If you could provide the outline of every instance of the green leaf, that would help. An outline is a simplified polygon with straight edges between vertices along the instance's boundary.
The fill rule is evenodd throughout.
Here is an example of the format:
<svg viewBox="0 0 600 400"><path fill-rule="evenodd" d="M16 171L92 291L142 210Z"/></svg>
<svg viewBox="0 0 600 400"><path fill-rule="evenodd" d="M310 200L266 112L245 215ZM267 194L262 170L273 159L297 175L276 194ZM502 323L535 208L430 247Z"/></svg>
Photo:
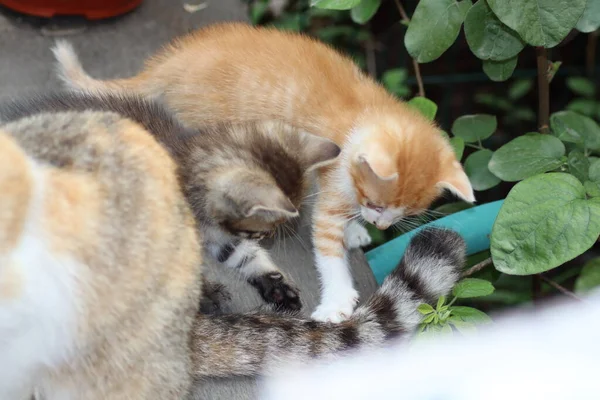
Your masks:
<svg viewBox="0 0 600 400"><path fill-rule="evenodd" d="M587 158L581 151L577 150L572 150L568 156L568 160L569 172L577 178L583 183L588 179L588 171L590 164Z"/></svg>
<svg viewBox="0 0 600 400"><path fill-rule="evenodd" d="M574 288L575 292L581 294L585 294L596 288L600 285L600 258L596 258L587 262L584 266L579 276L575 282L575 286Z"/></svg>
<svg viewBox="0 0 600 400"><path fill-rule="evenodd" d="M587 201L585 189L576 177L566 173L548 173L529 178L519 183L510 191L501 208L491 232L491 252L495 267L499 271L513 275L528 275L543 272L554 268L581 254L594 244L600 233L600 202L593 199Z"/></svg>
<svg viewBox="0 0 600 400"><path fill-rule="evenodd" d="M253 3L252 4L250 10L250 18L251 22L255 25L259 23L267 11L269 7L269 2L267 1L258 1Z"/></svg>
<svg viewBox="0 0 600 400"><path fill-rule="evenodd" d="M590 118L572 111L561 111L551 115L550 120L550 124L553 134L563 141L575 143L579 144L588 149L596 150L600 150L600 128L597 123Z"/></svg>
<svg viewBox="0 0 600 400"><path fill-rule="evenodd" d="M556 61L554 62L550 62L550 63L547 74L549 83L551 83L554 77L562 64L562 61Z"/></svg>
<svg viewBox="0 0 600 400"><path fill-rule="evenodd" d="M524 41L533 46L553 47L560 43L575 26L583 13L586 5L586 0L521 0L517 1L499 0L488 0L489 6L500 20L518 33Z"/></svg>
<svg viewBox="0 0 600 400"><path fill-rule="evenodd" d="M456 156L457 160L461 160L462 158L465 146L465 143L463 139L459 137L454 137L448 141L450 142L450 143L453 148L454 152Z"/></svg>
<svg viewBox="0 0 600 400"><path fill-rule="evenodd" d="M446 298L445 296L441 296L438 300L436 308L438 310L440 310L443 305L444 305Z"/></svg>
<svg viewBox="0 0 600 400"><path fill-rule="evenodd" d="M505 81L511 77L513 72L516 67L518 59L518 55L514 57L503 61L499 61L483 60L483 71L492 81L496 82L500 82Z"/></svg>
<svg viewBox="0 0 600 400"><path fill-rule="evenodd" d="M565 147L563 143L555 137L550 135L534 134L521 136L504 145L495 152L488 165L490 171L499 178L508 182L512 182L521 180L537 174L553 170L564 164L562 158L565 154Z"/></svg>
<svg viewBox="0 0 600 400"><path fill-rule="evenodd" d="M418 305L417 309L421 314L426 315L427 315L434 312L434 310L432 306L428 304L425 303Z"/></svg>
<svg viewBox="0 0 600 400"><path fill-rule="evenodd" d="M364 24L368 22L375 14L379 8L382 0L361 0L358 5L351 9L351 19L355 22L359 24Z"/></svg>
<svg viewBox="0 0 600 400"><path fill-rule="evenodd" d="M488 315L481 311L477 309L471 307L459 306L452 306L451 311L452 315L458 317L462 320L466 322L470 322L476 324L486 324L493 323L491 319Z"/></svg>
<svg viewBox="0 0 600 400"><path fill-rule="evenodd" d="M436 104L432 101L424 97L415 97L406 103L420 111L426 118L430 120L434 120L438 108Z"/></svg>
<svg viewBox="0 0 600 400"><path fill-rule="evenodd" d="M406 79L408 75L407 70L403 68L399 68L395 69L392 69L385 71L381 79L383 84L387 90L396 95L400 97L405 96L410 93L409 89L405 84Z"/></svg>
<svg viewBox="0 0 600 400"><path fill-rule="evenodd" d="M450 325L446 324L447 325L443 325L440 332L443 334L453 334L453 333L452 329Z"/></svg>
<svg viewBox="0 0 600 400"><path fill-rule="evenodd" d="M272 25L279 29L289 31L298 32L302 30L301 15L289 13L289 14L284 13L275 21L274 21Z"/></svg>
<svg viewBox="0 0 600 400"><path fill-rule="evenodd" d="M507 100L503 98L487 93L477 93L475 96L475 100L477 103L485 105L492 108L501 110L506 111L512 108L512 104Z"/></svg>
<svg viewBox="0 0 600 400"><path fill-rule="evenodd" d="M600 0L587 0L586 7L582 15L576 25L577 30L581 32L588 33L592 32L596 30L600 27Z"/></svg>
<svg viewBox="0 0 600 400"><path fill-rule="evenodd" d="M311 0L311 6L319 8L335 10L347 10L357 6L362 0Z"/></svg>
<svg viewBox="0 0 600 400"><path fill-rule="evenodd" d="M501 22L495 15L489 7L486 0L478 0L470 9L465 19L464 26L465 34L468 45L475 56L483 60L487 60L502 61L514 57L524 48L525 44L516 32Z"/></svg>
<svg viewBox="0 0 600 400"><path fill-rule="evenodd" d="M590 180L600 183L600 159L592 159L591 161L590 159L590 164L588 173Z"/></svg>
<svg viewBox="0 0 600 400"><path fill-rule="evenodd" d="M448 215L474 207L474 205L466 202L460 201L459 202L455 202L442 205L434 209L439 213Z"/></svg>
<svg viewBox="0 0 600 400"><path fill-rule="evenodd" d="M430 314L425 318L423 319L422 323L427 324L432 323L436 317L436 314Z"/></svg>
<svg viewBox="0 0 600 400"><path fill-rule="evenodd" d="M570 90L579 95L586 97L594 97L595 91L594 83L588 79L581 77L569 77L566 79L566 83Z"/></svg>
<svg viewBox="0 0 600 400"><path fill-rule="evenodd" d="M455 317L451 316L449 319L449 323L455 327L461 334L465 335L469 335L474 333L477 331L476 326L472 323L463 321L463 320L457 317Z"/></svg>
<svg viewBox="0 0 600 400"><path fill-rule="evenodd" d="M455 297L460 298L467 298L480 297L488 295L494 292L494 288L492 284L488 281L480 279L472 278L465 278L457 283L454 287L452 292Z"/></svg>
<svg viewBox="0 0 600 400"><path fill-rule="evenodd" d="M497 127L497 120L495 116L486 114L477 114L473 115L467 115L457 118L452 125L452 134L461 138L468 143L474 143L488 138L494 133Z"/></svg>
<svg viewBox="0 0 600 400"><path fill-rule="evenodd" d="M512 100L517 100L521 98L530 91L533 85L532 80L522 79L523 80L518 80L513 83L509 88L508 93L508 97Z"/></svg>
<svg viewBox="0 0 600 400"><path fill-rule="evenodd" d="M566 109L589 117L595 117L600 109L599 103L594 100L590 99L578 98L580 99L575 99L570 102L566 107Z"/></svg>
<svg viewBox="0 0 600 400"><path fill-rule="evenodd" d="M493 154L491 150L483 149L475 152L469 155L465 161L464 168L474 190L479 191L487 190L499 184L502 181L488 170L488 164Z"/></svg>
<svg viewBox="0 0 600 400"><path fill-rule="evenodd" d="M420 63L424 63L432 61L441 56L454 42L458 36L465 17L472 4L471 0L464 0L460 1L452 0L420 0L414 12L404 39L405 46L413 59Z"/></svg>
<svg viewBox="0 0 600 400"><path fill-rule="evenodd" d="M584 187L586 191L586 194L591 197L600 197L600 184L597 182L590 181L586 181L585 183L584 181Z"/></svg>

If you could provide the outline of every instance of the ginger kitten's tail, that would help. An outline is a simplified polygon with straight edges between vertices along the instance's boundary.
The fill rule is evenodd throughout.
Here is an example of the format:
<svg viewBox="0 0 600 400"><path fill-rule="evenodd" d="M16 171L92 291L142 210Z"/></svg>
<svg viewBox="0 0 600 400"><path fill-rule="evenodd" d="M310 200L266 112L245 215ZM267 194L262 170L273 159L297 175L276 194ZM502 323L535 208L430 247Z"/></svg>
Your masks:
<svg viewBox="0 0 600 400"><path fill-rule="evenodd" d="M422 319L416 307L421 303L433 303L442 295L447 295L459 278L465 255L465 244L459 235L451 231L438 229L427 229L420 232L411 242L398 266L385 280L383 284L367 303L358 308L350 319L339 324L325 323L278 314L262 314L210 316L200 316L196 322L192 342L193 372L195 377L269 374L287 362L302 362L317 357L339 356L344 350L375 347L392 338L410 336Z"/></svg>
<svg viewBox="0 0 600 400"><path fill-rule="evenodd" d="M51 49L57 61L56 66L58 72L58 76L68 89L79 91L88 91L100 93L129 93L133 92L142 95L148 95L144 92L143 85L143 74L127 79L101 80L93 78L84 70L74 49L71 43L60 39Z"/></svg>

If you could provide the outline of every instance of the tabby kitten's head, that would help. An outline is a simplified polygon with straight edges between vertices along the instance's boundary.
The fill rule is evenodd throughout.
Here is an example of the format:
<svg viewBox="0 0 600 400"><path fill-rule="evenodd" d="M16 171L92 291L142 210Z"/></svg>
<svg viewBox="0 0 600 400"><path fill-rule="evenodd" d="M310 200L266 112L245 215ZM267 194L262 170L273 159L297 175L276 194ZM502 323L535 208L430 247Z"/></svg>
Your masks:
<svg viewBox="0 0 600 400"><path fill-rule="evenodd" d="M298 216L298 210L308 191L311 171L335 161L341 149L332 141L298 130L287 124L276 122L254 122L241 124L226 124L205 129L202 135L191 137L186 144L188 151L184 157L186 164L184 171L187 175L186 184L193 209L202 208L205 216L228 232L239 237L257 239L272 235L280 224Z"/></svg>
<svg viewBox="0 0 600 400"><path fill-rule="evenodd" d="M286 124L275 122L261 122L238 124L221 124L199 129L192 129L184 126L160 103L129 95L80 93L56 93L48 95L32 97L18 102L3 105L0 109L0 120L14 120L35 112L51 112L91 110L98 111L113 111L138 123L155 136L177 161L180 180L199 225L219 226L231 234L246 238L258 239L273 234L277 226L297 216L300 205L308 189L310 171L334 162L341 150L333 141L300 131Z"/></svg>

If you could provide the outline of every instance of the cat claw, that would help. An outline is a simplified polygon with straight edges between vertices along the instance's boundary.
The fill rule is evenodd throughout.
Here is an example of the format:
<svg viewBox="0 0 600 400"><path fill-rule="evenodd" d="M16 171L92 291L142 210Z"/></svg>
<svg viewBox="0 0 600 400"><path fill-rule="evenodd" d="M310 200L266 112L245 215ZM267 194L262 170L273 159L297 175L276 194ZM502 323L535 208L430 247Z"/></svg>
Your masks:
<svg viewBox="0 0 600 400"><path fill-rule="evenodd" d="M349 249L361 248L367 246L371 244L372 240L366 228L358 223L351 222L345 229L344 236L344 242L345 246Z"/></svg>
<svg viewBox="0 0 600 400"><path fill-rule="evenodd" d="M355 292L355 294L344 299L345 300L333 301L320 304L310 317L317 321L335 323L339 323L346 320L351 316L358 301L358 293Z"/></svg>
<svg viewBox="0 0 600 400"><path fill-rule="evenodd" d="M303 307L299 297L299 290L289 284L281 273L277 272L271 272L250 280L250 283L257 288L261 296L267 303L271 303L279 310L283 310L298 311Z"/></svg>

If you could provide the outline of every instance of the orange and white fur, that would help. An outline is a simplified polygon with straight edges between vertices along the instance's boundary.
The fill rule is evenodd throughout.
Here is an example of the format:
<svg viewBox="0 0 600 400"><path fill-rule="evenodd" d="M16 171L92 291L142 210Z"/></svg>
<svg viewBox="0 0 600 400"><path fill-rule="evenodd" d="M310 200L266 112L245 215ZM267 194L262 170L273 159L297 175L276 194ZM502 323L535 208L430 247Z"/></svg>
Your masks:
<svg viewBox="0 0 600 400"><path fill-rule="evenodd" d="M343 148L338 163L321 171L319 179L320 189L313 218L315 257L322 284L322 301L313 314L314 319L338 322L350 317L358 297L347 264L347 250L369 244L371 238L358 220L365 220L384 230L406 216L422 213L446 188L469 203L475 200L471 185L452 149L434 124L391 94L360 70L351 60L324 44L302 35L237 23L215 24L175 40L147 62L144 69L133 78L104 81L91 78L83 69L70 45L60 42L54 50L64 82L72 89L105 92L133 92L149 97L163 98L185 124L197 127L224 121L241 122L252 120L281 120L332 140Z"/></svg>

